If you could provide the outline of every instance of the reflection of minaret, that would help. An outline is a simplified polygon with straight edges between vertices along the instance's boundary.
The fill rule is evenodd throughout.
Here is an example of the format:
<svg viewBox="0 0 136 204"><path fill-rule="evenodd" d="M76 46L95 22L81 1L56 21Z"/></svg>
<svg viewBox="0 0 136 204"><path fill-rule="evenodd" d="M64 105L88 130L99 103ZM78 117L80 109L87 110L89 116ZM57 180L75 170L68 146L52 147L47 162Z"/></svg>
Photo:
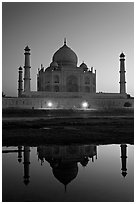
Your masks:
<svg viewBox="0 0 136 204"><path fill-rule="evenodd" d="M96 161L98 157L98 155L97 157L98 153L98 150L96 148Z"/></svg>
<svg viewBox="0 0 136 204"><path fill-rule="evenodd" d="M18 162L20 163L22 160L22 146L18 146Z"/></svg>
<svg viewBox="0 0 136 204"><path fill-rule="evenodd" d="M122 170L121 168L123 177L125 177L127 174L126 162L127 156L126 157L127 151L127 145L125 144L121 144L120 148L121 146L121 156Z"/></svg>
<svg viewBox="0 0 136 204"><path fill-rule="evenodd" d="M26 146L24 146L24 164L23 162L24 166L24 182L26 186L30 181L29 178L30 178L29 173L30 157L30 147Z"/></svg>

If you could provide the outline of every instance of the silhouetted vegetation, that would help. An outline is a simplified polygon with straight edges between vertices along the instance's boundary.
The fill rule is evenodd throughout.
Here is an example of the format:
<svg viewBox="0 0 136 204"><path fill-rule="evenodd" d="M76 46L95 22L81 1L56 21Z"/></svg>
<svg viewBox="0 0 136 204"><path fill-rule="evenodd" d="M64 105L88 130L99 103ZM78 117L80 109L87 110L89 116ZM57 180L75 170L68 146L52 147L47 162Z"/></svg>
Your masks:
<svg viewBox="0 0 136 204"><path fill-rule="evenodd" d="M84 117L101 116L132 116L134 115L134 111L133 107L132 109L120 108L122 109L112 109L90 110L85 111L83 110L79 110L77 111L72 109L68 110L61 110L57 109L53 110L37 109L16 109L11 108L7 109L3 109L2 112L2 116L5 117L41 117L50 117L48 116L55 117L59 117L63 116L70 117Z"/></svg>
<svg viewBox="0 0 136 204"><path fill-rule="evenodd" d="M131 107L132 106L131 103L127 102L124 104L124 107Z"/></svg>
<svg viewBox="0 0 136 204"><path fill-rule="evenodd" d="M3 93L5 92L2 92L2 97L3 97L7 96Z"/></svg>

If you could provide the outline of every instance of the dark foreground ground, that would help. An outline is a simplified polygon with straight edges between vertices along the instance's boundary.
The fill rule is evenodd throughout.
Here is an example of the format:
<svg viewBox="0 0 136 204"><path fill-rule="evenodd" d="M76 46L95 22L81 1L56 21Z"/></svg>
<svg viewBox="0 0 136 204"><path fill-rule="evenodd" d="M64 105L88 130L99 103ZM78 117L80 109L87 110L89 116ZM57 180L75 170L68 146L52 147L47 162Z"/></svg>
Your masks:
<svg viewBox="0 0 136 204"><path fill-rule="evenodd" d="M132 144L134 143L134 123L133 110L129 109L125 109L123 110L101 111L75 111L71 110L65 111L55 111L47 110L49 111L41 110L43 111L29 110L9 110L3 111L2 138L3 146L15 145L28 145L32 146L52 144L108 144L119 144L123 143Z"/></svg>
<svg viewBox="0 0 136 204"><path fill-rule="evenodd" d="M33 109L35 110L29 109L4 109L2 110L2 114L3 118L8 117L8 118L15 117L49 117L47 116L58 117L65 116L70 117L68 116L74 117L72 116L76 117L77 115L77 117L81 116L81 117L85 116L89 117L94 116L133 116L134 114L134 109L132 108L125 108L121 109L113 109L107 110L109 109L101 110L85 110L87 111L81 110L72 110L74 109L68 110L62 110L56 109L52 110L38 109L40 110Z"/></svg>

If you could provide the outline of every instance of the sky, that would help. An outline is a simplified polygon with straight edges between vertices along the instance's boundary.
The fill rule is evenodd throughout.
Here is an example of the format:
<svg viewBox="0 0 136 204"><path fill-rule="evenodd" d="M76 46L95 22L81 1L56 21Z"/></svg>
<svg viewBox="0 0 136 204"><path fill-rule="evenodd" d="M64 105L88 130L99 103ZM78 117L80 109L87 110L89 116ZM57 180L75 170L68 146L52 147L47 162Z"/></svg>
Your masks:
<svg viewBox="0 0 136 204"><path fill-rule="evenodd" d="M43 2L39 3L33 2L28 3L26 2L18 3L20 2L4 2L2 5L2 91L8 96L17 96L18 74L18 69L20 66L24 67L24 49L27 44L31 50L31 90L36 92L37 76L37 71L42 63L46 69L52 61L53 54L63 45L64 38L66 37L68 46L78 55L78 67L84 61L88 67L94 67L96 70L96 91L98 92L119 93L119 54L123 51L126 57L125 65L126 71L126 87L128 94L134 95L134 2Z"/></svg>

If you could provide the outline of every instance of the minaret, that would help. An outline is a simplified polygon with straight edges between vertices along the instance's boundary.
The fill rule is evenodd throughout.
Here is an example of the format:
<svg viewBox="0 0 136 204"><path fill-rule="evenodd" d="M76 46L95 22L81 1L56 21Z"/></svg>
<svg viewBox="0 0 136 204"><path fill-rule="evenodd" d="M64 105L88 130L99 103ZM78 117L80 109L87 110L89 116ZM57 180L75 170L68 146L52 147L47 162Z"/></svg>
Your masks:
<svg viewBox="0 0 136 204"><path fill-rule="evenodd" d="M25 50L25 54L24 52L25 58L24 73L24 92L30 92L30 79L31 81L30 76L30 67L31 69L30 64L30 49L27 45L24 50Z"/></svg>
<svg viewBox="0 0 136 204"><path fill-rule="evenodd" d="M39 91L39 73L40 69L38 67L37 79L37 91Z"/></svg>
<svg viewBox="0 0 136 204"><path fill-rule="evenodd" d="M127 174L126 162L127 158L126 153L127 155L127 145L125 144L121 144L120 148L121 146L121 159L122 169L121 167L122 172L122 176L125 177Z"/></svg>
<svg viewBox="0 0 136 204"><path fill-rule="evenodd" d="M30 177L29 172L30 158L30 147L28 146L24 146L24 164L23 162L24 166L24 181L25 185L29 185L27 184L31 181L29 179Z"/></svg>
<svg viewBox="0 0 136 204"><path fill-rule="evenodd" d="M96 92L96 69L95 71L95 94Z"/></svg>
<svg viewBox="0 0 136 204"><path fill-rule="evenodd" d="M18 73L19 72L18 86L18 97L21 97L23 89L23 85L22 72L22 67L20 65L19 69Z"/></svg>
<svg viewBox="0 0 136 204"><path fill-rule="evenodd" d="M125 74L126 70L125 72L125 57L124 53L121 53L120 56L120 83L119 81L120 85L120 92L121 94L125 94L126 92L126 87Z"/></svg>

